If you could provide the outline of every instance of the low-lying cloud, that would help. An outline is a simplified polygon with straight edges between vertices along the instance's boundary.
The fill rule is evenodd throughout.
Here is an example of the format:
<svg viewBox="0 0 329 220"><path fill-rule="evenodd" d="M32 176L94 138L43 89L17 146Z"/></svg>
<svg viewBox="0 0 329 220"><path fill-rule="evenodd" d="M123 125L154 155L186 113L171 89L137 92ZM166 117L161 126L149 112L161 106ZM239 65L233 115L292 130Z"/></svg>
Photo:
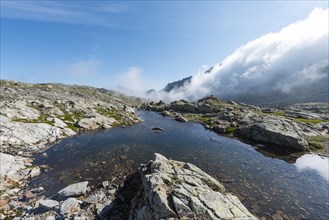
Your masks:
<svg viewBox="0 0 329 220"><path fill-rule="evenodd" d="M126 95L145 97L145 90L157 84L157 83L143 76L143 69L137 66L130 66L126 71L122 73L117 75L115 82L116 86L114 89Z"/></svg>
<svg viewBox="0 0 329 220"><path fill-rule="evenodd" d="M167 101L181 99L194 100L212 94L222 98L232 98L247 94L251 95L277 91L288 93L298 86L306 85L320 79L328 77L328 67L329 63L328 54L328 9L323 9L315 8L305 20L298 21L285 27L278 32L274 33L269 33L243 45L226 58L219 64L214 65L210 73L205 74L203 70L194 75L190 83L169 93L161 92L154 94L152 98L157 99L162 99Z"/></svg>

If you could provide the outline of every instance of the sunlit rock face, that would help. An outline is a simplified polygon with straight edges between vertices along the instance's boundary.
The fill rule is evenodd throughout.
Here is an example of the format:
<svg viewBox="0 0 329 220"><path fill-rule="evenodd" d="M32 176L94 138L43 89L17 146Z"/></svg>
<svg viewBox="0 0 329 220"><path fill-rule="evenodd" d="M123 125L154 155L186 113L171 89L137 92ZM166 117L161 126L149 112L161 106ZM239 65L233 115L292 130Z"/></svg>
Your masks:
<svg viewBox="0 0 329 220"><path fill-rule="evenodd" d="M131 203L131 207L129 219L166 219L170 218L177 219L256 219L242 204L237 197L226 191L223 185L200 169L194 165L178 161L170 160L159 154L155 154L155 159L142 168L140 172L141 184L139 190L135 193Z"/></svg>

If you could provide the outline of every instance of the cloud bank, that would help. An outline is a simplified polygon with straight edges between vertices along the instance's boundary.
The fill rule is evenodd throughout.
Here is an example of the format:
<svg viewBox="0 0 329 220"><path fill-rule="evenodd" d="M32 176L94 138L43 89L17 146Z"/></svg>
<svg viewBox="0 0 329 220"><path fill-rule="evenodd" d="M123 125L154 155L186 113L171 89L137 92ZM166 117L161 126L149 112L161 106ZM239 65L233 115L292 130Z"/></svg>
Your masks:
<svg viewBox="0 0 329 220"><path fill-rule="evenodd" d="M328 55L328 23L329 13L328 9L315 8L305 20L298 21L285 27L278 32L274 33L269 33L243 45L226 58L219 64L214 65L211 71L206 73L202 70L193 76L192 80L183 87L174 90L169 93L159 92L152 96L153 99L160 99L168 101L180 99L194 100L212 94L224 99L236 97L247 94L251 95L279 91L279 92L288 93L298 86L306 85L320 79L327 79L329 62Z"/></svg>

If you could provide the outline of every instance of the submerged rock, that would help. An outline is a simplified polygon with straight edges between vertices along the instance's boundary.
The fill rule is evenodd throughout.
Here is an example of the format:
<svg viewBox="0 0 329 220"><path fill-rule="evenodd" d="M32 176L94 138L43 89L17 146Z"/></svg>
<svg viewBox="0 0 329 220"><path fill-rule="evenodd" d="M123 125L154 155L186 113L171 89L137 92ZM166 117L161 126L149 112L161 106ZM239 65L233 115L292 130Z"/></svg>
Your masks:
<svg viewBox="0 0 329 220"><path fill-rule="evenodd" d="M159 127L155 127L151 129L154 131L157 132L165 131L161 128Z"/></svg>

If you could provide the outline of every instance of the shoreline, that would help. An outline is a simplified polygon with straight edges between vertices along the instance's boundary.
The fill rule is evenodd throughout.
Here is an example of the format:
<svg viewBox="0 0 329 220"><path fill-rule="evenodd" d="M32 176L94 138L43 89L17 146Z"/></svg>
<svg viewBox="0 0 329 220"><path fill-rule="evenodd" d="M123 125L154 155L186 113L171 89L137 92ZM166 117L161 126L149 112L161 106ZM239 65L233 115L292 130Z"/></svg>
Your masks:
<svg viewBox="0 0 329 220"><path fill-rule="evenodd" d="M41 153L63 139L81 132L94 131L133 124L142 122L133 108L139 105L139 102L128 97L114 95L106 91L100 91L90 87L49 84L36 85L22 83L1 81L2 99L0 103L0 116L2 137L1 142L1 165L0 206L0 219L6 216L18 216L23 212L28 213L40 198L43 198L44 189L40 188L30 189L29 184L30 179L48 170L46 166L33 166L33 156ZM308 151L309 141L305 136L316 137L320 134L328 132L328 128L308 126L286 117L285 112L274 110L267 113L253 106L245 107L233 102L223 102L213 97L206 97L196 104L183 101L179 101L168 104L163 103L143 104L137 109L144 109L153 111L181 122L193 121L218 134L239 140L247 144L250 139L255 143L250 145L264 151L263 145L265 139L274 135L283 143L287 143L291 145L286 151L302 152L301 148ZM272 127L265 127L272 123L279 128L283 124L292 130L288 139L279 132L273 132ZM114 185L111 181L102 184L104 189L111 185L109 190L118 190L123 180ZM323 153L315 152L315 154L329 156L329 138L324 144ZM100 100L88 97L90 93L97 94ZM19 88L22 96L16 96ZM254 134L255 131L260 132L260 137ZM131 100L129 106L125 100ZM316 119L321 122L328 119ZM323 144L314 140L315 144ZM81 91L86 95L81 97ZM97 192L94 188L91 193ZM2 164L5 160L6 166Z"/></svg>

